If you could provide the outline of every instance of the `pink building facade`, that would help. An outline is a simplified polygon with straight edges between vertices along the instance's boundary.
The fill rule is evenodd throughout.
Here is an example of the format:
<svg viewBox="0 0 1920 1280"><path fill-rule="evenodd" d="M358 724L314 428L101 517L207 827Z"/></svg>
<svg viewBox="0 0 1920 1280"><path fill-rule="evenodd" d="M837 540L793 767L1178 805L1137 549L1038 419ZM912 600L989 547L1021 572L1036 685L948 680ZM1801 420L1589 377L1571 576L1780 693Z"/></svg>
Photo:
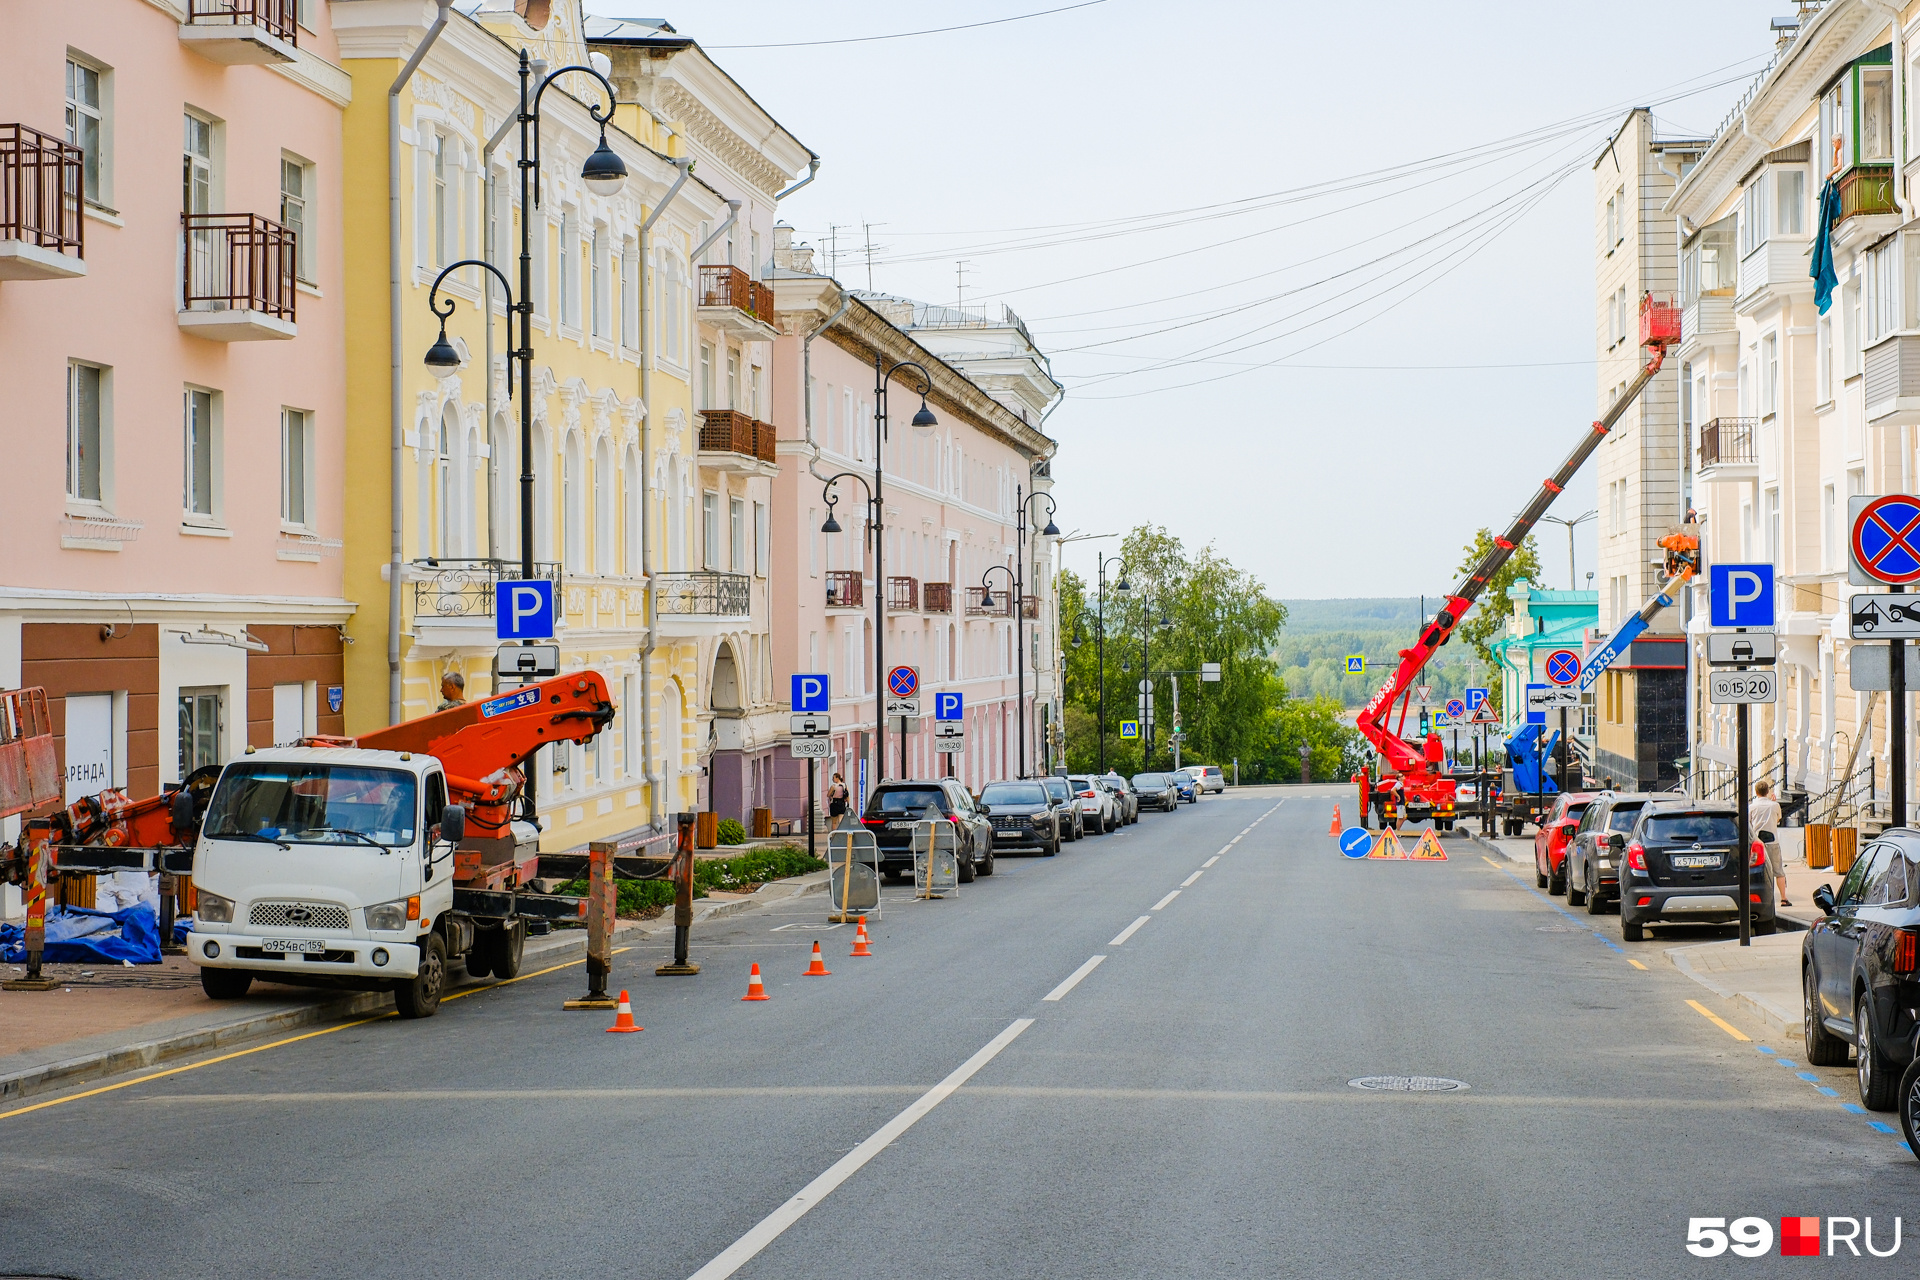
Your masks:
<svg viewBox="0 0 1920 1280"><path fill-rule="evenodd" d="M1031 491L1033 469L1053 453L1054 443L877 309L811 270L810 253L777 246L772 282L783 336L775 343L773 381L781 467L774 491L774 659L777 689L785 691L793 673L826 673L831 687L832 753L820 768L820 790L837 771L858 797L882 778L955 775L972 788L1019 774L1023 724L1027 773L1043 770L1043 732L1035 707L1041 684L1031 658L1052 580L1032 580L1033 541L1017 546L1018 505ZM890 427L881 449L885 534L879 574L866 537L867 490L851 477L836 482L834 513L844 532L824 534L826 478L852 471L871 484L874 467L875 358L887 366L914 360L933 375L928 403L939 425L919 430L910 424L920 405L918 375L905 369L890 382ZM886 733L884 761L875 757L875 599L885 600L885 661L919 667L923 717L914 733ZM957 691L965 702L966 749L950 758L934 751L933 696ZM777 815L804 814L806 763L783 755ZM1030 563L1018 611L1010 585L1023 552Z"/></svg>
<svg viewBox="0 0 1920 1280"><path fill-rule="evenodd" d="M52 696L69 797L119 784L139 795L256 744L340 727L343 601L340 557L345 368L340 239L342 123L350 82L338 66L323 0L264 0L243 17L208 22L183 0L103 0L14 8L0 82L0 157L7 190L30 194L0 211L0 346L7 354L8 405L0 429L10 473L0 527L0 686L43 684Z"/></svg>

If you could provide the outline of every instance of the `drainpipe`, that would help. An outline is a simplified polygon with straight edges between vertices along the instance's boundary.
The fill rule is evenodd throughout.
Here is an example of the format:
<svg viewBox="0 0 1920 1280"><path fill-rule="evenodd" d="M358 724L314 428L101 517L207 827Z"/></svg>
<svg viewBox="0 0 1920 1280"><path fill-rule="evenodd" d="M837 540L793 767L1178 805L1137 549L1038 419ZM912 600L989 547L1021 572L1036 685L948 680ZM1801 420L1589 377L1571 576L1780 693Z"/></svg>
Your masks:
<svg viewBox="0 0 1920 1280"><path fill-rule="evenodd" d="M813 403L811 394L810 347L815 338L838 322L850 308L853 298L851 292L843 289L841 304L834 313L808 333L802 344L803 364L802 391L805 440L812 454L808 464L809 474L825 483L831 478L819 472L818 467L821 451L815 439L812 413Z"/></svg>
<svg viewBox="0 0 1920 1280"><path fill-rule="evenodd" d="M390 318L390 426L391 448L390 479L390 565L388 635L389 687L389 722L396 725L402 719L401 627L403 531L403 423L401 225L400 94L448 22L451 0L439 0L436 17L389 89L388 128Z"/></svg>
<svg viewBox="0 0 1920 1280"><path fill-rule="evenodd" d="M648 232L690 177L696 161L684 158L671 161L680 170L675 181L637 231L638 305L641 355L640 392L642 405L640 467L642 572L645 582L643 594L646 633L641 652L642 705L641 709L642 751L648 778L650 826L656 832L662 827L661 777L655 769L651 727L651 663L657 633L651 528L650 469L651 451L651 378L652 348L649 334L648 281Z"/></svg>
<svg viewBox="0 0 1920 1280"><path fill-rule="evenodd" d="M743 202L736 200L726 201L730 211L728 218L692 251L690 258L696 266L706 250L737 223L738 214Z"/></svg>
<svg viewBox="0 0 1920 1280"><path fill-rule="evenodd" d="M809 161L809 171L807 176L774 196L774 200L776 204L814 181L822 161L817 156Z"/></svg>

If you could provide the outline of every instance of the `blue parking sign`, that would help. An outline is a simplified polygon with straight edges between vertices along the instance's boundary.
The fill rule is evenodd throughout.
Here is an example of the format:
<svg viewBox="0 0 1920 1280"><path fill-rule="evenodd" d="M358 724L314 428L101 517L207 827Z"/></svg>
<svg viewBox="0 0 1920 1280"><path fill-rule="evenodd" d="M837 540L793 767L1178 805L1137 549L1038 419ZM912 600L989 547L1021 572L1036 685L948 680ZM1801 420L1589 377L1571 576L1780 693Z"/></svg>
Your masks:
<svg viewBox="0 0 1920 1280"><path fill-rule="evenodd" d="M934 717L936 721L957 721L963 719L963 694L958 692L939 692L934 695Z"/></svg>
<svg viewBox="0 0 1920 1280"><path fill-rule="evenodd" d="M496 582L496 622L497 638L501 640L552 639L556 633L554 583L546 579L504 580Z"/></svg>
<svg viewBox="0 0 1920 1280"><path fill-rule="evenodd" d="M1466 691L1467 695L1466 704L1469 712L1476 711L1487 698L1490 691L1486 688L1470 688Z"/></svg>
<svg viewBox="0 0 1920 1280"><path fill-rule="evenodd" d="M1716 627L1772 628L1775 624L1774 580L1775 566L1765 563L1713 564L1709 568L1710 625Z"/></svg>
<svg viewBox="0 0 1920 1280"><path fill-rule="evenodd" d="M791 711L798 713L824 713L829 711L830 695L829 678L827 674L796 673L791 676Z"/></svg>

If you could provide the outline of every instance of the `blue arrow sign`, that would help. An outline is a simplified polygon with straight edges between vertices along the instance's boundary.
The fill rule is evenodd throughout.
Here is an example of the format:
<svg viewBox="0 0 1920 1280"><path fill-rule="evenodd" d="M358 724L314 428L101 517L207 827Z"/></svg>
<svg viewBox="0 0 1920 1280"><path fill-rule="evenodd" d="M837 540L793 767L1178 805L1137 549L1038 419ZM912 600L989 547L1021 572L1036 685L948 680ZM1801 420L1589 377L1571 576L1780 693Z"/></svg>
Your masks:
<svg viewBox="0 0 1920 1280"><path fill-rule="evenodd" d="M1358 859L1366 857L1372 845L1372 834L1363 827L1356 826L1345 829L1338 838L1341 851L1348 858Z"/></svg>

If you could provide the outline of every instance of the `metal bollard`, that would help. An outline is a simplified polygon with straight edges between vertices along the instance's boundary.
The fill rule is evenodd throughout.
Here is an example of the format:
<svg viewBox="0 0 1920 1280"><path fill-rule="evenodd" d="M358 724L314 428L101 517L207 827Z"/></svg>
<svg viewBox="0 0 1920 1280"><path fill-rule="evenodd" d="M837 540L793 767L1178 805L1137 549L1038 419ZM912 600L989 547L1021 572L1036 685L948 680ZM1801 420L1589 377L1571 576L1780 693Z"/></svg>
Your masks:
<svg viewBox="0 0 1920 1280"><path fill-rule="evenodd" d="M563 1010L600 1010L616 1008L618 1003L608 996L608 979L610 974L612 933L617 915L616 888L613 875L613 860L619 846L610 841L593 841L589 846L588 936L586 969L589 989L585 998L563 1001Z"/></svg>
<svg viewBox="0 0 1920 1280"><path fill-rule="evenodd" d="M700 966L687 958L692 920L694 857L696 812L681 812L676 815L678 844L675 869L676 889L674 910L675 948L673 961L656 968L656 976L688 976L700 973Z"/></svg>

